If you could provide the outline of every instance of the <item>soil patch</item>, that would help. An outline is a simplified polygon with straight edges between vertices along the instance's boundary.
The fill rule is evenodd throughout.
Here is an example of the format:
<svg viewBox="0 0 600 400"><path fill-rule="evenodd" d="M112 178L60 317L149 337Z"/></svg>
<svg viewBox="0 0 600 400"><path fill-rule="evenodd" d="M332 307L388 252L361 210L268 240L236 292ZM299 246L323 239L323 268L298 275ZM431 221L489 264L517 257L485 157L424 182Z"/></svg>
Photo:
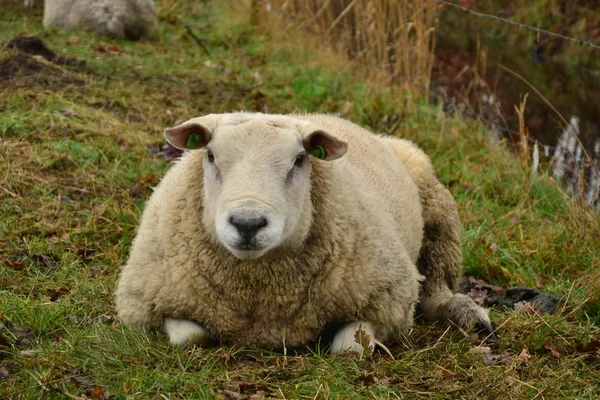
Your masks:
<svg viewBox="0 0 600 400"><path fill-rule="evenodd" d="M8 41L5 45L0 47L0 81L4 85L19 87L26 87L35 85L61 87L71 85L81 86L86 83L84 77L71 69L79 70L84 66L84 62L74 58L57 56L37 37L18 37Z"/></svg>

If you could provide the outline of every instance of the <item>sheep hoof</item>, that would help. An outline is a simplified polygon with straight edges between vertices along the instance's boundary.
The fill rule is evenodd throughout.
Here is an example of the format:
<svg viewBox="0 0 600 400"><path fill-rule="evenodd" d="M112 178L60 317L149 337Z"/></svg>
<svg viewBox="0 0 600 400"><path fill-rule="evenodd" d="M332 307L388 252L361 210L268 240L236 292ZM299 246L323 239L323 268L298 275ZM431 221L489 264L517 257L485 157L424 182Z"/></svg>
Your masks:
<svg viewBox="0 0 600 400"><path fill-rule="evenodd" d="M470 330L475 328L481 331L488 337L488 341L496 341L496 337L495 330L489 316L489 310L483 308L476 304L473 299L466 295L459 293L455 293L451 299L444 305L444 313L447 318L459 327L465 330Z"/></svg>
<svg viewBox="0 0 600 400"><path fill-rule="evenodd" d="M362 354L366 351L369 355L373 352L375 345L373 340L374 336L374 329L371 323L367 322L354 322L344 326L336 334L333 341L330 352L332 354L337 354L345 352L352 352Z"/></svg>
<svg viewBox="0 0 600 400"><path fill-rule="evenodd" d="M165 318L163 322L163 332L168 336L171 343L176 346L183 349L195 345L205 347L212 345L214 341L208 331L199 324L190 320L169 318Z"/></svg>

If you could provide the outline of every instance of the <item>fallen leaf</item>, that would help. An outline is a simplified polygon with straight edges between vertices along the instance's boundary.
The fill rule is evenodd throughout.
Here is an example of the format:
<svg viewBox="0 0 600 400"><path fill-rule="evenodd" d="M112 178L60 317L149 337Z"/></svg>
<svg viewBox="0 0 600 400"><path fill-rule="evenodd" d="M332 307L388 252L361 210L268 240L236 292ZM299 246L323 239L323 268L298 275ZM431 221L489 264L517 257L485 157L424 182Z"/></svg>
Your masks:
<svg viewBox="0 0 600 400"><path fill-rule="evenodd" d="M103 397L103 390L100 386L96 386L89 391L89 395L93 398L102 399Z"/></svg>
<svg viewBox="0 0 600 400"><path fill-rule="evenodd" d="M130 192L131 197L142 197L147 194L150 190L151 186L155 184L157 180L156 176L154 174L150 173L139 179L137 183L133 186Z"/></svg>
<svg viewBox="0 0 600 400"><path fill-rule="evenodd" d="M499 248L497 244L495 243L491 243L493 244L487 245L485 246L486 252L490 255L495 254L498 252Z"/></svg>
<svg viewBox="0 0 600 400"><path fill-rule="evenodd" d="M26 267L25 263L15 262L14 263L9 260L5 259L7 260L4 260L5 264L11 268L16 271L20 271L25 269Z"/></svg>
<svg viewBox="0 0 600 400"><path fill-rule="evenodd" d="M536 288L538 289L542 289L545 285L546 284L548 279L544 277L534 274L535 284Z"/></svg>
<svg viewBox="0 0 600 400"><path fill-rule="evenodd" d="M59 298L65 294L69 293L71 291L67 288L63 287L56 289L48 289L45 293L49 296L49 300L52 302L56 302Z"/></svg>
<svg viewBox="0 0 600 400"><path fill-rule="evenodd" d="M81 38L77 37L70 37L68 41L69 44L76 45L81 43Z"/></svg>
<svg viewBox="0 0 600 400"><path fill-rule="evenodd" d="M264 392L265 391L257 391L257 392L249 397L249 400L260 400L265 399Z"/></svg>
<svg viewBox="0 0 600 400"><path fill-rule="evenodd" d="M15 339L15 345L23 347L32 347L35 339L35 335L33 331L30 327L16 324L9 323L0 324L0 330L4 329L10 333L10 335L6 335L7 338L14 337Z"/></svg>
<svg viewBox="0 0 600 400"><path fill-rule="evenodd" d="M51 255L45 254L32 254L28 257L40 264L44 265L44 271L47 272L58 269L58 264L57 260L58 260L57 256L50 254Z"/></svg>
<svg viewBox="0 0 600 400"><path fill-rule="evenodd" d="M15 365L12 363L2 363L4 364L0 364L0 380L6 379L10 377L14 369Z"/></svg>
<svg viewBox="0 0 600 400"><path fill-rule="evenodd" d="M373 373L368 373L365 371L361 371L361 375L360 375L359 379L364 385L367 388L379 382L378 381L378 380Z"/></svg>
<svg viewBox="0 0 600 400"><path fill-rule="evenodd" d="M525 363L531 358L531 355L528 354L526 348L523 348L521 352L517 358L518 361Z"/></svg>
<svg viewBox="0 0 600 400"><path fill-rule="evenodd" d="M582 343L578 344L575 348L577 352L582 353L594 353L600 351L600 341L599 339L595 339L588 343Z"/></svg>
<svg viewBox="0 0 600 400"><path fill-rule="evenodd" d="M389 378L385 377L380 379L379 380L379 384L383 386L391 386L391 380Z"/></svg>
<svg viewBox="0 0 600 400"><path fill-rule="evenodd" d="M77 256L84 260L90 259L97 251L96 249L88 248L79 248L76 252Z"/></svg>
<svg viewBox="0 0 600 400"><path fill-rule="evenodd" d="M95 51L105 53L119 54L124 52L124 50L120 48L113 44L104 45L100 44L96 46Z"/></svg>
<svg viewBox="0 0 600 400"><path fill-rule="evenodd" d="M354 337L355 341L362 346L364 350L366 350L370 347L371 343L371 335L367 334L365 330L361 328L357 330L356 331Z"/></svg>
<svg viewBox="0 0 600 400"><path fill-rule="evenodd" d="M89 269L88 273L91 278L94 279L101 275L105 275L106 273L106 269L102 269L98 267L93 267Z"/></svg>
<svg viewBox="0 0 600 400"><path fill-rule="evenodd" d="M556 349L555 345L551 343L549 339L543 344L543 347L551 354L556 357L560 357L560 352Z"/></svg>

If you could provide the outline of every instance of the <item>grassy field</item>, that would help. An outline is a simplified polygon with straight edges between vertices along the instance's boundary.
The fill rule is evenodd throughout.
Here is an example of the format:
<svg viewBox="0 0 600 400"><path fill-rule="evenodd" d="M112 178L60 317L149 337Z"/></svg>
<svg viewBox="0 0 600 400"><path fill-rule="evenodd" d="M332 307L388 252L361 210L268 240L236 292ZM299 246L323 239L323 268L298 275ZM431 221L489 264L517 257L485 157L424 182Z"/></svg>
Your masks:
<svg viewBox="0 0 600 400"><path fill-rule="evenodd" d="M351 64L273 22L251 28L246 7L229 0L218 6L192 0L159 0L159 25L154 38L136 43L110 40L79 32L43 31L40 8L24 13L17 1L0 4L0 43L20 35L37 35L59 56L74 57L86 63L64 65L21 55L1 44L0 53L0 397L18 399L147 398L168 399L191 398L255 399L383 398L596 399L600 395L600 218L571 201L553 180L541 174L530 178L528 166L492 140L480 124L444 115L436 106L400 101L386 90L362 81ZM316 347L285 355L227 346L180 351L171 347L160 333L132 331L121 324L114 314L112 293L120 266L124 263L146 198L169 166L158 152L163 144L162 129L192 116L240 109L284 113L300 110L337 113L380 132L412 139L430 153L439 175L457 198L464 227L465 273L497 285L536 287L568 297L568 304L553 315L514 311L491 312L499 330L499 341L490 345L440 325L418 324L403 343L372 357L332 356ZM187 23L206 46L199 46L184 28Z"/></svg>

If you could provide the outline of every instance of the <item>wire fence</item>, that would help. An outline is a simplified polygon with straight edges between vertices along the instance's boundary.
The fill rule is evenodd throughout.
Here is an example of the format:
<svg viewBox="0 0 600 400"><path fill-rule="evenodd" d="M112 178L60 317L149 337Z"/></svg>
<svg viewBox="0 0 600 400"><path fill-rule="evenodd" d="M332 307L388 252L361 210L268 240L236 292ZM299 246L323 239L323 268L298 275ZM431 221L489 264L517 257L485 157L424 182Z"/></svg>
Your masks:
<svg viewBox="0 0 600 400"><path fill-rule="evenodd" d="M583 46L588 46L596 49L600 49L600 45L592 43L591 42L548 31L543 29L517 22L497 16L476 11L446 0L434 0L440 3L455 8L477 17L481 17L494 20L521 28L533 31L537 33L573 42Z"/></svg>
<svg viewBox="0 0 600 400"><path fill-rule="evenodd" d="M573 193L600 212L600 138L595 142L590 150L591 155L584 149L579 138L579 119L573 115L569 121L565 121L565 126L556 146L541 143L535 138L529 135L526 129L520 131L479 118L478 119L495 130L503 132L519 139L529 153L531 160L532 177L536 174L539 167L541 153L550 161L550 173L556 178L564 181L568 192ZM600 49L600 45L583 40L552 32L497 16L476 11L446 0L435 0L437 3L458 9L473 17L490 19L499 22L535 32L539 35L545 35L595 49ZM271 1L266 1L266 10L274 12L287 19L301 22L297 17L279 8ZM382 71L389 71L388 66L376 63L368 59L363 58L363 62L369 67ZM358 58L362 54L355 49L338 45L338 49L344 52L354 59ZM429 86L400 76L395 76L396 81L410 81L411 85L429 91ZM308 32L314 35L320 35L323 33L310 28L307 24L303 24L303 28ZM337 24L343 15L336 19Z"/></svg>

